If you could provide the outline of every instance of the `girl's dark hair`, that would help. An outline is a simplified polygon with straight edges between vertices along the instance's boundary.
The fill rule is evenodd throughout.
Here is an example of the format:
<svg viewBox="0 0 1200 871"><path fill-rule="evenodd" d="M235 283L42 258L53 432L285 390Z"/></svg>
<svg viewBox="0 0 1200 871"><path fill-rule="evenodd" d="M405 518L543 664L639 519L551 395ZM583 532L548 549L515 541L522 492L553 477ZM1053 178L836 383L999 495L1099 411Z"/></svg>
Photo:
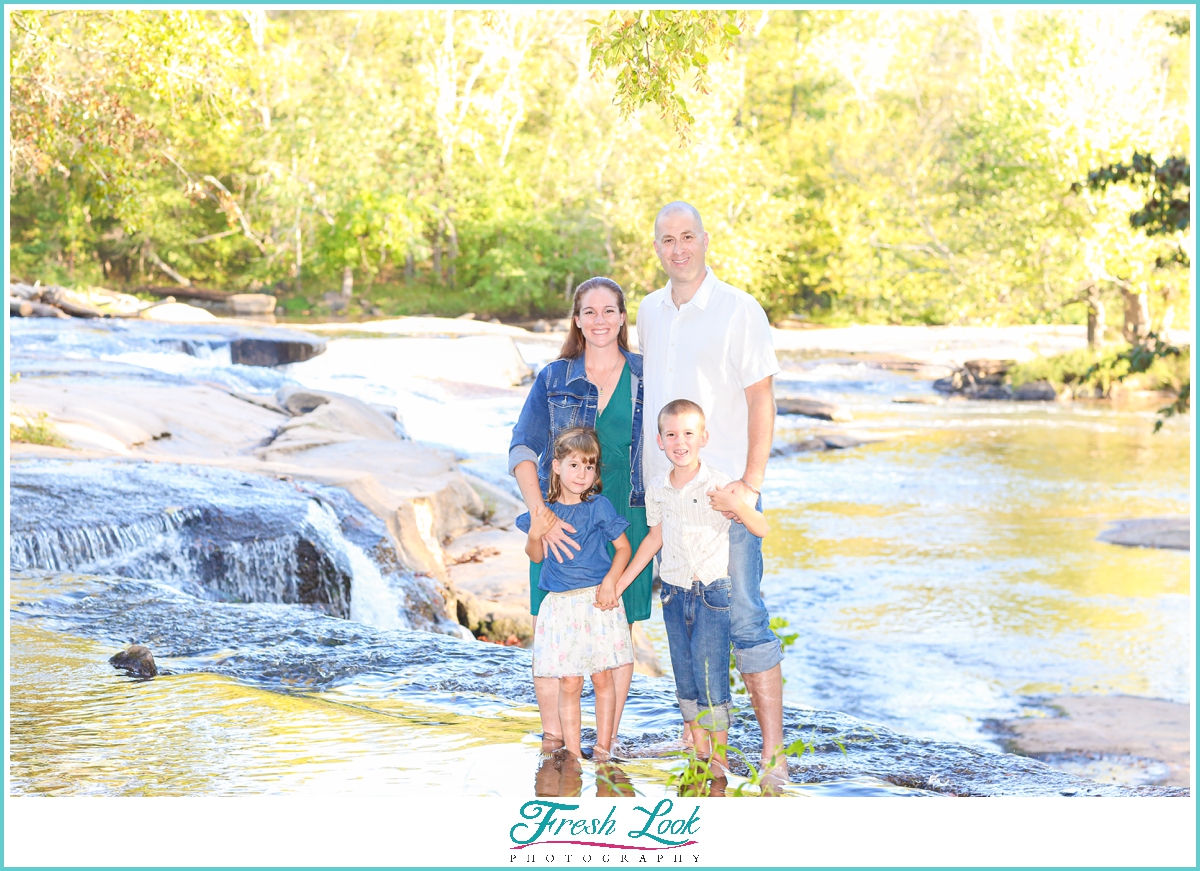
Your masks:
<svg viewBox="0 0 1200 871"><path fill-rule="evenodd" d="M562 431L555 440L553 448L553 458L560 462L573 454L580 454L586 462L594 463L596 470L596 477L592 486L580 496L583 501L588 501L592 496L600 493L602 489L600 466L601 447L595 430L582 427L573 427ZM551 470L546 501L550 503L557 502L561 492L560 477Z"/></svg>
<svg viewBox="0 0 1200 871"><path fill-rule="evenodd" d="M627 315L625 296L619 284L607 277L592 277L578 285L574 292L572 309L569 320L568 335L561 348L559 359L575 359L585 352L586 341L576 322L581 310L583 297L592 290L599 288L607 289L616 296L618 309L621 314ZM629 352L627 316L618 333L618 345L623 350Z"/></svg>

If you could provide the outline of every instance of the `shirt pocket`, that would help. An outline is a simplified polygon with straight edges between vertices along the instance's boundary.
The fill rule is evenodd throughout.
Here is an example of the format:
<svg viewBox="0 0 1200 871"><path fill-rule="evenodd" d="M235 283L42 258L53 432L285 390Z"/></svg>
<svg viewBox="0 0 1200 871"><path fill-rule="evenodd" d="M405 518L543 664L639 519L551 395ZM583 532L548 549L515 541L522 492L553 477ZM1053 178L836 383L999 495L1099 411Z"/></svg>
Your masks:
<svg viewBox="0 0 1200 871"><path fill-rule="evenodd" d="M568 394L558 394L548 396L548 406L550 415L551 431L553 437L557 437L558 433L565 429L580 425L583 400Z"/></svg>

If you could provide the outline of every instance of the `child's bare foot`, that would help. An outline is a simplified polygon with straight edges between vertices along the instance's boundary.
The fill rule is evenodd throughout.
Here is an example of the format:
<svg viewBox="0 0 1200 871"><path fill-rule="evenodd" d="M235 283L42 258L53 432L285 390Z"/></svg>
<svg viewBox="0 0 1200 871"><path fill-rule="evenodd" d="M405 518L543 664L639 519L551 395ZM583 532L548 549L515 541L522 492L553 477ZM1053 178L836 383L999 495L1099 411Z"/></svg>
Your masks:
<svg viewBox="0 0 1200 871"><path fill-rule="evenodd" d="M544 734L542 738L541 747L542 754L551 754L564 747L564 742L562 739L552 735Z"/></svg>
<svg viewBox="0 0 1200 871"><path fill-rule="evenodd" d="M609 751L597 744L592 747L592 760L597 763L602 763L610 761L612 757Z"/></svg>

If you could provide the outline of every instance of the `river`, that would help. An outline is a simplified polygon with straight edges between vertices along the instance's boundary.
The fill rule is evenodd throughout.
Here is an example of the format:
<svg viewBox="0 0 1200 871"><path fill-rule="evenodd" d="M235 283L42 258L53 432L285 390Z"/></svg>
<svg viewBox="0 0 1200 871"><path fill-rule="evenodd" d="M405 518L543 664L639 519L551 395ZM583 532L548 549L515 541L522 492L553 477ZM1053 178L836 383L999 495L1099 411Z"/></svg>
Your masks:
<svg viewBox="0 0 1200 871"><path fill-rule="evenodd" d="M773 530L765 545L767 605L797 636L784 661L789 722L818 746L793 794L831 795L1038 794L1118 792L1000 752L987 723L1036 711L1041 699L1054 694L1125 694L1190 702L1190 562L1187 553L1118 547L1094 540L1110 520L1189 512L1189 429L1179 420L1153 435L1153 414L1099 405L892 401L933 398L931 370L897 371L848 354L784 354L777 392L835 402L853 417L839 424L781 415L763 498ZM157 527L135 542L137 553L88 563L86 572L25 557L12 581L12 789L15 793L119 795L281 793L528 795L541 789L668 795L677 761L647 756L626 763L609 779L585 765L579 782L564 786L537 755L536 718L524 651L464 641L388 610L387 595L400 602L414 580L364 562L374 540L353 507L325 497L322 512L296 507L297 536L326 543L333 567L375 604L340 619L298 606L207 599L176 576L201 571L194 552ZM418 377L392 365L403 337L333 337L325 355L273 370L235 365L220 353L146 347L97 335L60 345L17 335L13 369L142 373L147 377L211 380L266 395L290 381L395 406L412 438L451 448L470 471L505 487L504 454L523 390ZM672 684L638 676L623 725L635 748L652 748L673 737ZM120 646L154 635L162 640L162 677L134 682L105 661ZM836 431L866 442L848 449L786 454L787 445ZM63 480L77 472L46 460L21 459L12 474ZM535 369L553 355L554 344L534 336L516 346ZM659 609L648 630L667 665ZM752 747L754 731L743 700L741 736ZM864 748L861 758L840 752L845 743Z"/></svg>

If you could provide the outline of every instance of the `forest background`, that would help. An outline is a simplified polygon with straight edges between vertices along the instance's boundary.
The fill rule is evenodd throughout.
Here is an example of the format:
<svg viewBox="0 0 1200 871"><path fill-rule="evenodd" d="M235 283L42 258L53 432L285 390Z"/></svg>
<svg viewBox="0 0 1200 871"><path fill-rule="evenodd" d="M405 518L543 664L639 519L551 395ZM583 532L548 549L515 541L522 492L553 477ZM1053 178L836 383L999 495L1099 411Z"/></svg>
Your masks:
<svg viewBox="0 0 1200 871"><path fill-rule="evenodd" d="M287 311L313 310L331 290L375 312L514 317L562 316L571 288L594 273L612 276L637 300L665 281L652 248L653 215L667 201L685 199L699 207L712 238L710 262L721 277L757 296L774 320L791 314L826 323L1081 323L1103 298L1113 310L1140 298L1154 329L1189 326L1191 49L1187 14L1105 5L1084 10L1021 9L594 13L583 10L10 11L10 274L28 281L134 289L162 284L275 294Z"/></svg>

